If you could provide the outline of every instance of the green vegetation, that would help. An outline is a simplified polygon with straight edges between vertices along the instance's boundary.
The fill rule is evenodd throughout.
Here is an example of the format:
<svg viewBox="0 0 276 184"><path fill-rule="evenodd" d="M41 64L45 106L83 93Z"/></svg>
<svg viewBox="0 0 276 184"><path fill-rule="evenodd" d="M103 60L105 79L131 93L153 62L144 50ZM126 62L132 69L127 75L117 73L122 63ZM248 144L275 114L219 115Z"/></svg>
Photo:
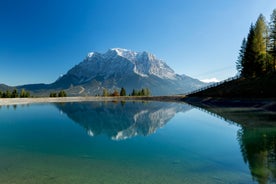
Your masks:
<svg viewBox="0 0 276 184"><path fill-rule="evenodd" d="M121 87L120 96L126 96L126 91L123 87L122 89Z"/></svg>
<svg viewBox="0 0 276 184"><path fill-rule="evenodd" d="M4 92L0 91L0 98L20 98L18 97L23 98L28 98L30 97L30 93L29 91L25 91L23 88L20 92L20 94L17 89L13 89L13 91L12 92L8 90L7 90Z"/></svg>
<svg viewBox="0 0 276 184"><path fill-rule="evenodd" d="M112 92L109 92L108 90L104 88L103 91L102 95L103 97L112 96L126 96L126 94L127 94L125 89L122 87L120 91L120 94L116 89ZM133 89L132 93L128 95L131 96L150 96L150 90L147 88L143 88L140 90Z"/></svg>
<svg viewBox="0 0 276 184"><path fill-rule="evenodd" d="M103 92L102 96L105 97L109 96L109 94L108 90L104 88L103 91Z"/></svg>
<svg viewBox="0 0 276 184"><path fill-rule="evenodd" d="M57 97L57 93L55 92L51 92L49 96L52 97Z"/></svg>
<svg viewBox="0 0 276 184"><path fill-rule="evenodd" d="M66 97L67 95L65 91L63 90L62 90L58 93L58 97Z"/></svg>
<svg viewBox="0 0 276 184"><path fill-rule="evenodd" d="M23 88L20 93L20 98L26 98L30 97L30 92L29 91L25 91Z"/></svg>
<svg viewBox="0 0 276 184"><path fill-rule="evenodd" d="M134 88L130 96L150 96L150 90L147 88L143 88L140 90L136 90Z"/></svg>
<svg viewBox="0 0 276 184"><path fill-rule="evenodd" d="M52 97L67 97L67 95L65 91L63 90L59 91L58 93L56 92L51 92L49 96Z"/></svg>
<svg viewBox="0 0 276 184"><path fill-rule="evenodd" d="M251 24L247 38L247 39L243 38L242 44L236 64L237 69L240 73L242 77L251 78L269 74L276 71L276 8L272 13L270 22L267 26L265 18L261 13L256 22L255 25Z"/></svg>

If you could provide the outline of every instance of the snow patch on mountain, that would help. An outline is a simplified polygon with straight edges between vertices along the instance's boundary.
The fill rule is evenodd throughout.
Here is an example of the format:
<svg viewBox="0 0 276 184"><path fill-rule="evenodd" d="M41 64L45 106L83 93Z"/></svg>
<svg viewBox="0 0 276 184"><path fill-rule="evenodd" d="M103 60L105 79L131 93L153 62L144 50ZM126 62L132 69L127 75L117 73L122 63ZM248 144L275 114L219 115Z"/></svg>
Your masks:
<svg viewBox="0 0 276 184"><path fill-rule="evenodd" d="M94 53L95 52L91 52L89 53L88 54L89 59L90 58L93 57Z"/></svg>
<svg viewBox="0 0 276 184"><path fill-rule="evenodd" d="M215 83L220 81L216 78L214 77L212 78L205 79L199 80L205 83Z"/></svg>
<svg viewBox="0 0 276 184"><path fill-rule="evenodd" d="M82 78L85 78L85 80L89 80L85 76L89 75L89 78L93 77L98 74L105 75L107 78L112 72L112 74L122 70L130 72L133 72L142 77L148 77L152 75L156 76L162 79L170 79L175 80L177 75L166 63L161 60L156 58L153 54L146 52L135 52L130 50L119 48L112 48L114 49L109 49L106 53L102 54L94 52L88 53L86 60L78 65L74 69L75 75Z"/></svg>

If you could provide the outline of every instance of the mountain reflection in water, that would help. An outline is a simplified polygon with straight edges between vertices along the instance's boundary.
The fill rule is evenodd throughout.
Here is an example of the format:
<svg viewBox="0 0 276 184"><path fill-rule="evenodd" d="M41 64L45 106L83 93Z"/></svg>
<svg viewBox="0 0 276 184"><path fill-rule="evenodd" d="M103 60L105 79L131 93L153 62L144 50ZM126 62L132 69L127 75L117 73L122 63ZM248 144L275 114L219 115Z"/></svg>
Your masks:
<svg viewBox="0 0 276 184"><path fill-rule="evenodd" d="M56 106L71 119L85 128L87 132L90 136L94 136L102 134L105 134L109 137L114 140L121 140L130 138L135 136L140 135L146 136L154 133L159 128L163 127L170 119L174 117L176 113L188 111L191 107L187 105L179 103L147 102L146 103L140 102L102 102L96 103L87 102L83 103L57 103Z"/></svg>
<svg viewBox="0 0 276 184"><path fill-rule="evenodd" d="M252 176L254 180L261 184L270 183L276 183L276 111L267 111L263 109L259 108L245 108L241 107L229 108L217 108L209 107L200 109L212 115L222 119L230 123L234 123L242 127L237 133L237 137L244 160L248 165Z"/></svg>

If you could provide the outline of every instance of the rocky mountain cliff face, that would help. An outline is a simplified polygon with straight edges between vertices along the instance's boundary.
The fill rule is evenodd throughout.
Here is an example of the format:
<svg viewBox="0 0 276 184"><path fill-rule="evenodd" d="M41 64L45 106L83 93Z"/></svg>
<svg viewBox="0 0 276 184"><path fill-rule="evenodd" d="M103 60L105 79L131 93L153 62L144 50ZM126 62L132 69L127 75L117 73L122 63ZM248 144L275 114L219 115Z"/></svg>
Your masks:
<svg viewBox="0 0 276 184"><path fill-rule="evenodd" d="M148 52L137 52L116 48L109 50L103 54L95 52L89 53L87 57L80 63L74 67L61 77L57 81L50 85L51 88L59 88L68 89L69 94L74 95L92 95L101 94L104 88L111 90L118 89L124 87L129 94L134 89L149 88L153 96L154 95L161 95L178 94L193 90L202 87L206 84L196 79L194 79L185 75L178 75L164 62Z"/></svg>

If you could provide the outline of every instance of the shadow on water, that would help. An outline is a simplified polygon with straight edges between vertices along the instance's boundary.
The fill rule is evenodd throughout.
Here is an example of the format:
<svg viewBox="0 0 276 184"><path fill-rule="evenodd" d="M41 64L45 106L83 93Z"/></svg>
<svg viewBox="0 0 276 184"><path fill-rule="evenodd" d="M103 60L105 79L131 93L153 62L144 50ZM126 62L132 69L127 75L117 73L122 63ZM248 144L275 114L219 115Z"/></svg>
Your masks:
<svg viewBox="0 0 276 184"><path fill-rule="evenodd" d="M179 112L185 112L191 109L191 107L187 105L178 103L148 102L107 102L93 103L89 102L81 103L57 103L56 106L61 112L66 114L69 118L83 127L84 127L87 132L90 136L94 136L102 134L106 135L110 138L114 140L122 140L130 138L139 135L146 136L154 133L157 129L162 127Z"/></svg>
<svg viewBox="0 0 276 184"><path fill-rule="evenodd" d="M263 108L257 107L215 107L204 107L195 107L201 110L225 121L231 124L236 124L242 128L237 132L237 139L240 145L240 149L244 160L248 165L253 179L254 180L261 184L270 183L276 183L276 111L268 111Z"/></svg>

